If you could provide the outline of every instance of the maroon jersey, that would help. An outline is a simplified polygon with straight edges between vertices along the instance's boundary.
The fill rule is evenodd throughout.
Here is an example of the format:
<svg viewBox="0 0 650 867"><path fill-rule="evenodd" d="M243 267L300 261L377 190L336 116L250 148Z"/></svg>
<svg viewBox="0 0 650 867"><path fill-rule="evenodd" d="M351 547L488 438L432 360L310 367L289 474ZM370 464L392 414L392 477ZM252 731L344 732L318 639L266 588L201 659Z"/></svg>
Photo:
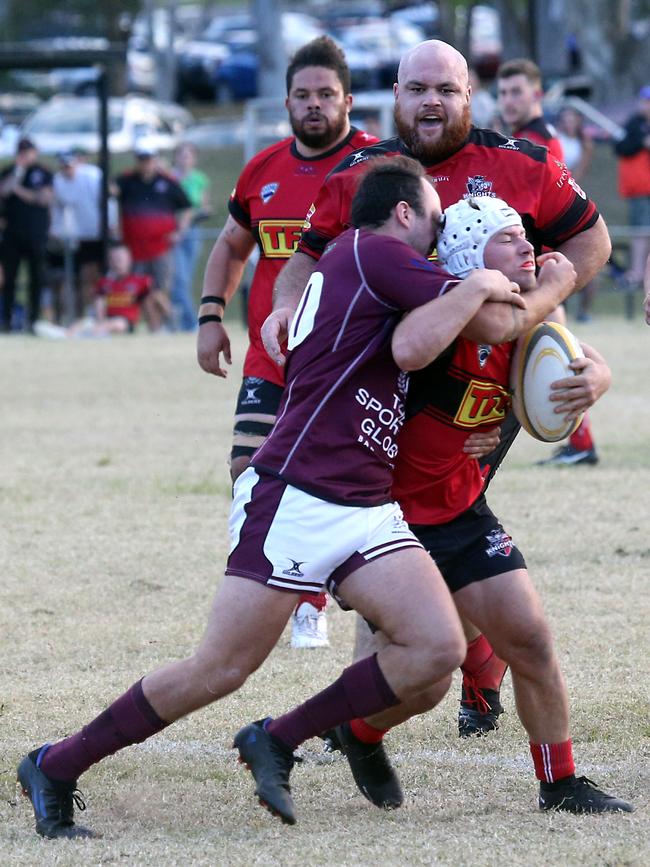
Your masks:
<svg viewBox="0 0 650 867"><path fill-rule="evenodd" d="M467 436L476 431L487 431L502 423L510 407L509 374L513 343L507 343L497 346L484 345L459 337L448 351L426 368L411 375L405 425L400 438L400 451L394 475L393 495L400 504L408 523L437 525L453 519L468 509L483 490L485 473L477 460L462 452Z"/></svg>
<svg viewBox="0 0 650 867"><path fill-rule="evenodd" d="M329 246L306 287L291 325L286 387L273 431L253 457L252 464L259 471L270 473L319 498L344 505L371 506L390 502L392 477L397 451L397 438L403 422L408 375L399 370L391 354L391 335L403 313L439 296L458 281L399 240L368 231L350 229Z"/></svg>
<svg viewBox="0 0 650 867"><path fill-rule="evenodd" d="M482 195L502 198L521 215L530 240L539 251L544 247L556 247L567 239L592 226L598 218L598 211L572 177L566 166L549 155L547 150L524 140L506 138L497 132L472 128L466 143L460 150L444 161L425 167L426 173L436 181L436 188L444 208L460 199ZM371 158L401 154L413 156L397 137L360 150L343 161L329 177L321 189L308 215L298 249L317 259L328 241L348 227L351 202L359 175Z"/></svg>
<svg viewBox="0 0 650 867"><path fill-rule="evenodd" d="M130 274L120 278L109 274L105 277L100 279L97 285L96 295L106 299L106 317L113 317L121 316L127 319L132 325L136 325L140 316L140 302L150 291L152 284L152 278L146 275Z"/></svg>
<svg viewBox="0 0 650 867"><path fill-rule="evenodd" d="M248 324L250 345L244 362L244 375L259 377L279 385L284 383L283 370L273 362L265 351L260 336L261 326L272 310L272 289L279 272L296 248L307 210L328 173L348 154L362 146L376 142L376 138L353 127L345 140L326 153L313 157L300 156L293 138L288 138L265 149L251 159L244 168L229 201L229 210L232 217L255 237L261 255L249 292Z"/></svg>
<svg viewBox="0 0 650 867"><path fill-rule="evenodd" d="M515 137L526 139L535 144L539 144L547 147L551 155L564 163L564 155L562 145L553 126L547 123L542 116L532 120L514 132Z"/></svg>

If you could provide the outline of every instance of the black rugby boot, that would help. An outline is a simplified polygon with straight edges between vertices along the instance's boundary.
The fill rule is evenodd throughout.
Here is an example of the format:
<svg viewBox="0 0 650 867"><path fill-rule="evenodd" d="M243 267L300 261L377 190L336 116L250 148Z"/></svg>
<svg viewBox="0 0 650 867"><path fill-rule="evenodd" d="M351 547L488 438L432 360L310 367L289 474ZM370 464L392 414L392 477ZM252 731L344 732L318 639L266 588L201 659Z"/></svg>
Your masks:
<svg viewBox="0 0 650 867"><path fill-rule="evenodd" d="M459 737L483 736L499 728L498 718L504 711L500 701L499 691L473 686L467 686L463 684L462 688L460 706L458 716Z"/></svg>
<svg viewBox="0 0 650 867"><path fill-rule="evenodd" d="M329 751L339 750L346 756L355 781L359 789L366 798L378 807L389 810L399 808L403 802L403 795L400 783L385 750L383 742L367 744L361 741L352 733L349 723L346 722L321 735Z"/></svg>
<svg viewBox="0 0 650 867"><path fill-rule="evenodd" d="M59 838L87 838L97 836L88 829L75 825L73 817L75 804L81 811L85 810L85 804L75 782L63 782L52 780L39 768L40 759L44 753L44 748L42 747L25 756L18 766L17 776L23 793L32 802L36 823L36 832L41 836L52 839Z"/></svg>
<svg viewBox="0 0 650 867"><path fill-rule="evenodd" d="M634 807L623 800L605 793L592 781L585 776L577 777L572 776L553 784L540 783L539 804L540 809L546 811L565 811L573 813L634 812Z"/></svg>
<svg viewBox="0 0 650 867"><path fill-rule="evenodd" d="M291 749L264 729L264 719L245 726L235 736L233 746L238 749L241 762L251 771L256 783L255 793L258 797L261 805L265 807L274 815L279 816L284 824L296 824L296 816L289 783L289 775L296 760Z"/></svg>

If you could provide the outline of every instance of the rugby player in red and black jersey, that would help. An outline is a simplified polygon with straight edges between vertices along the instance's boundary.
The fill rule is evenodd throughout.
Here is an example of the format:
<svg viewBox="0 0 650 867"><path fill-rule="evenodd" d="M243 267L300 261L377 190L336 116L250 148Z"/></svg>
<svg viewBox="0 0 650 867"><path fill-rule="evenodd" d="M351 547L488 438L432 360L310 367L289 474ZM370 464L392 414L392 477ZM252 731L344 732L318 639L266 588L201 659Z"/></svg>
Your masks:
<svg viewBox="0 0 650 867"><path fill-rule="evenodd" d="M268 147L251 159L242 171L229 202L230 215L209 257L204 279L197 344L198 363L205 371L224 378L227 372L223 363L231 364L230 340L220 317L238 287L246 262L257 244L260 256L250 288L248 300L249 347L244 361L242 385L237 400L231 458L231 476L234 481L248 465L252 456L273 427L284 386L284 370L269 358L262 345L259 329L272 308L272 289L277 276L297 246L307 210L328 173L349 153L378 139L350 125L349 114L352 103L349 69L343 53L329 37L320 37L302 47L293 58L286 73L287 94L286 105L294 135ZM302 597L292 620L292 646L309 648L327 646L326 595Z"/></svg>
<svg viewBox="0 0 650 867"><path fill-rule="evenodd" d="M553 126L544 119L542 103L542 80L540 68L530 60L523 58L508 61L500 66L497 75L498 104L500 113L512 135L547 147L552 155L558 160L564 162L564 156L561 143ZM559 446L550 457L539 464L574 465L578 464L593 465L599 461L593 438L589 419L586 414L580 425L572 434L566 444ZM561 306L550 318L565 324L567 314Z"/></svg>
<svg viewBox="0 0 650 867"><path fill-rule="evenodd" d="M543 95L541 71L534 62L525 58L509 60L500 66L497 73L497 88L499 112L510 133L518 138L524 138L534 143L546 146L553 157L563 162L564 156L561 143L553 126L545 121L543 114L542 99Z"/></svg>
<svg viewBox="0 0 650 867"><path fill-rule="evenodd" d="M578 289L594 276L610 256L611 245L607 229L596 207L577 184L566 167L549 155L548 150L523 140L510 139L495 132L471 127L470 92L466 59L451 46L438 40L429 40L417 46L405 55L400 65L395 88L395 117L399 136L355 152L330 174L312 205L298 249L276 281L275 310L263 326L262 334L266 348L277 362L282 363L280 345L300 294L327 243L349 225L351 197L368 160L397 153L414 156L423 164L428 175L435 179L443 207L473 196L501 197L521 214L527 235L538 252L544 247L562 252L574 264ZM485 668L485 646L468 624L469 647L463 670L468 674L464 686L493 689L501 663L495 661L487 684L480 680Z"/></svg>
<svg viewBox="0 0 650 867"><path fill-rule="evenodd" d="M499 271L522 288L527 304L523 310L492 303L483 307L449 348L429 364L426 324L422 319L416 329L406 318L394 333L393 344L406 346L405 359L411 374L406 407L406 423L401 434L392 492L411 528L438 565L461 614L481 627L510 666L519 717L529 736L531 753L540 788L540 808L579 812L632 811L632 806L601 791L585 778L576 778L570 735L567 693L539 597L529 577L522 554L486 502L486 471L463 449L470 431L490 431L503 420L510 406L510 365L516 337L547 316L572 290L574 274L571 264L559 252L542 254L539 276L535 277L535 256L518 214L502 200L485 197L461 201L445 210L445 226L438 239L438 262L454 276L465 277L480 267ZM326 734L331 746L344 750L360 790L376 805L395 808L402 802L401 788L380 740L390 727L438 703L446 683L411 701L367 719L349 721ZM583 345L587 357L572 363L576 375L554 383L558 413L576 417L608 388L612 376L602 357L591 347ZM364 658L382 644L367 631L359 634L358 657ZM484 676L490 674L492 649L482 637L487 649ZM512 439L498 450L502 460Z"/></svg>

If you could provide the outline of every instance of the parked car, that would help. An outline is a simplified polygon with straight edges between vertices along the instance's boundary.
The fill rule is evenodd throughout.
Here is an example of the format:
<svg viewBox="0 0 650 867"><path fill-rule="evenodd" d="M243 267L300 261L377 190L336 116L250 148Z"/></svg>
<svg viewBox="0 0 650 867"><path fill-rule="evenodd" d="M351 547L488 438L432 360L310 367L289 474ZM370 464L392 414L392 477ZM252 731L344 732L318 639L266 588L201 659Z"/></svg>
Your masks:
<svg viewBox="0 0 650 867"><path fill-rule="evenodd" d="M184 130L194 121L188 111L173 103L164 103L138 96L129 96L122 98L110 98L108 108L109 150L115 153L131 151L136 143L162 149L171 149L181 140ZM43 153L51 154L75 148L91 153L98 151L100 147L99 128L99 105L96 97L59 96L50 99L29 116L21 128L21 134L32 139Z"/></svg>
<svg viewBox="0 0 650 867"><path fill-rule="evenodd" d="M157 69L156 54L167 50L170 40L170 17L169 8L153 8L151 18L144 13L138 14L133 21L127 48L127 76L129 89L144 93L153 93L155 89ZM181 4L175 6L173 47L177 57L184 44L202 29L204 22L204 9L198 4Z"/></svg>
<svg viewBox="0 0 650 867"><path fill-rule="evenodd" d="M23 122L36 108L41 102L40 98L35 94L24 92L6 92L0 94L0 158L4 159L13 156L15 152L20 133L20 127Z"/></svg>
<svg viewBox="0 0 650 867"><path fill-rule="evenodd" d="M401 57L406 51L425 39L424 31L420 27L398 18L372 19L364 23L351 26L341 32L340 43L347 56L361 54L373 59L376 69L377 87L382 88L390 88L396 79L396 73Z"/></svg>
<svg viewBox="0 0 650 867"><path fill-rule="evenodd" d="M257 66L257 32L252 18L246 14L215 18L201 38L186 44L178 58L178 74L179 96L184 97L190 95L226 101L249 98L257 94L256 70ZM323 33L323 29L316 19L303 13L285 12L281 14L281 26L283 43L288 57L300 47Z"/></svg>
<svg viewBox="0 0 650 867"><path fill-rule="evenodd" d="M214 95L216 70L233 50L242 50L256 41L256 33L251 15L243 14L220 16L213 19L203 33L199 36L184 43L177 52L177 97L182 100L189 96L212 99Z"/></svg>

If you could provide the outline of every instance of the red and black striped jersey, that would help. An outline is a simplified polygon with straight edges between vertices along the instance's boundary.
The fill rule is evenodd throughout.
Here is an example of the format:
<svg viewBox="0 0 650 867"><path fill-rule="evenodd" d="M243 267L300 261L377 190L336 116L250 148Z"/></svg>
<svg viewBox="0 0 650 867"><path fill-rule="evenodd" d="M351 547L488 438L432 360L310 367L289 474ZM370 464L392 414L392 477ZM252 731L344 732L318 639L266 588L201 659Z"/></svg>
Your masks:
<svg viewBox="0 0 650 867"><path fill-rule="evenodd" d="M326 176L346 155L363 146L377 142L376 138L352 127L348 136L331 150L314 157L304 157L298 151L293 137L277 142L254 156L245 166L230 197L229 210L232 217L255 237L260 253L260 257L249 292L248 311L248 323L250 344L244 363L244 375L260 377L279 385L284 383L284 372L272 361L265 351L260 338L260 328L272 309L272 289L279 272L296 248L308 209Z"/></svg>
<svg viewBox="0 0 650 867"><path fill-rule="evenodd" d="M465 144L454 154L441 162L425 166L426 173L435 180L443 208L463 198L478 196L501 197L521 214L529 238L538 251L544 247L555 248L567 239L592 226L599 217L597 208L578 185L564 164L550 155L547 149L521 139L512 139L490 130L472 128ZM340 163L328 177L310 209L298 249L317 259L329 241L349 226L351 201L360 175L370 159L400 154L413 156L399 138L393 138L355 152Z"/></svg>
<svg viewBox="0 0 650 867"><path fill-rule="evenodd" d="M553 126L545 121L542 116L533 119L513 133L517 138L526 139L532 143L542 145L548 148L550 154L558 160L564 162L564 154L561 142L557 136L557 132Z"/></svg>
<svg viewBox="0 0 650 867"><path fill-rule="evenodd" d="M510 408L509 374L513 343L507 343L496 346L484 345L459 337L447 351L426 368L411 374L406 409L406 423L400 434L399 451L393 481L393 495L400 504L409 523L436 525L452 520L469 508L483 490L490 467L482 470L479 461L463 452L464 443L472 432L489 430L503 423Z"/></svg>

